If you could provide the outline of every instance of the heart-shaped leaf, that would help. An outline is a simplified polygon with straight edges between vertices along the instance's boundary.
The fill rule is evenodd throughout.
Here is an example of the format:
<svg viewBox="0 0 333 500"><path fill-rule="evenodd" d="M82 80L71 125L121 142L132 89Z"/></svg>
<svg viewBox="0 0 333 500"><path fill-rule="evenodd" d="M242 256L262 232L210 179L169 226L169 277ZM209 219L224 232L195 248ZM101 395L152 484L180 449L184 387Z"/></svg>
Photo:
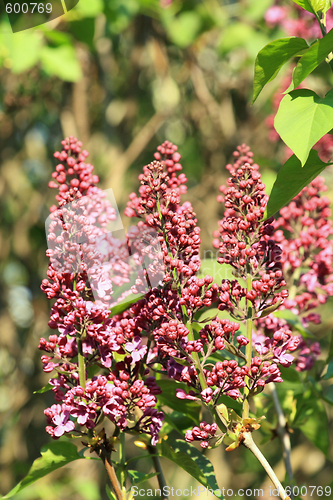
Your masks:
<svg viewBox="0 0 333 500"><path fill-rule="evenodd" d="M331 5L331 0L310 0L311 5L314 11L317 13L317 12L324 13L324 14L330 9Z"/></svg>
<svg viewBox="0 0 333 500"><path fill-rule="evenodd" d="M296 37L290 37L273 41L265 46L258 54L255 63L255 71L253 89L253 99L252 103L254 103L264 86L275 78L282 66L286 63L293 57L301 54L305 50L309 48L308 45L304 39Z"/></svg>
<svg viewBox="0 0 333 500"><path fill-rule="evenodd" d="M303 166L308 158L311 148L327 133L333 128L333 90L329 91L324 98L320 98L315 92L307 89L293 90L283 98L280 104L274 123L276 131L278 132L282 139L300 160Z"/></svg>

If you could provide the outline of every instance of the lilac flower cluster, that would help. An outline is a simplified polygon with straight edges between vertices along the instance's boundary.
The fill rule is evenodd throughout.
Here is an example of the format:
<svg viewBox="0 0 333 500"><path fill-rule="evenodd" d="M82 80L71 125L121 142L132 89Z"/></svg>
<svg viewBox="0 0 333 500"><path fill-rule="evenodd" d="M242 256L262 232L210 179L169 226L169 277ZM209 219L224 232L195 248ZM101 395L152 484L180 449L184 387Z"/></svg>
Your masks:
<svg viewBox="0 0 333 500"><path fill-rule="evenodd" d="M138 195L132 192L125 213L130 218L139 217L138 230L155 230L162 252L164 271L157 286L152 286L143 296L121 313L112 315L109 297L128 275L126 269L116 280L103 275L103 266L95 266L95 275L92 280L88 269L97 260L121 266L122 252L107 229L109 222L115 220L116 214L97 186L92 166L86 163L87 153L81 153L81 144L72 137L63 142L63 151L55 155L60 161L50 187L58 187L58 207L52 207L50 259L48 279L43 280L42 289L53 302L49 326L58 332L40 341L44 371L57 373L50 380L56 403L46 410L48 433L55 439L68 432L91 437L105 416L114 423L118 431L148 434L152 444L156 445L164 417L156 398L161 391L154 375L174 379L177 398L199 401L214 412L223 395L243 403L270 383L282 381L279 366L288 367L294 362L294 352L299 351L296 359L299 369L309 347L290 330L287 323L274 317L271 312L278 307L308 313L302 321L317 321L318 317L310 310L324 300L317 297L318 285L325 297L331 294L332 254L330 245L324 242L332 230L327 220L329 214L326 200L317 196L322 184L317 180L296 199L297 223L305 227L294 240L287 240L284 231L290 231L293 220L290 209L283 210L279 220L263 220L267 199L259 170L248 147L243 145L236 150L234 164L226 166L231 175L218 200L224 203L226 210L215 234L214 245L219 251L218 263L232 266L236 279L214 283L213 277L200 275L200 229L190 202L181 203L180 196L186 192L186 178L182 171L181 158L176 146L167 141L157 148L154 161L144 167ZM216 436L217 424L203 422L186 433L187 442L199 441L204 449ZM309 271L297 277L302 287L307 287L310 299L303 290L288 297L285 287L299 268L300 259L310 263ZM68 202L79 204L86 193L94 195L84 207L84 213L74 211L70 226L64 218ZM228 311L235 321L215 316L201 321L201 314L215 305L222 311ZM249 321L259 329L252 335L242 333L240 323ZM102 255L94 251L94 242L101 237L106 241ZM91 216L100 221L92 234L85 220ZM76 263L75 269L57 267L67 261Z"/></svg>
<svg viewBox="0 0 333 500"><path fill-rule="evenodd" d="M103 417L109 418L121 430L131 429L151 435L152 444L156 444L158 434L164 416L156 407L156 396L160 390L148 370L140 371L142 360L146 356L147 346L142 342L141 329L135 321L117 316L111 318L107 299L112 295L114 285L120 285L128 279L128 268L120 266L123 271L115 280L104 278L101 262L122 263L122 248L107 229L107 224L116 218L115 210L105 197L105 193L97 187L98 177L93 174L93 166L85 162L89 153L81 150L81 143L71 136L63 142L63 151L54 155L61 163L57 166L50 187L58 189L57 200L59 205L51 207L51 222L49 226L48 237L51 248L46 252L50 259L48 278L43 280L41 288L48 298L55 301L51 309L49 327L59 332L39 341L39 348L47 353L41 357L45 373L57 373L49 380L57 403L44 411L47 417L47 432L56 439L65 433L71 432L81 435L96 427ZM95 243L97 238L105 238L103 256L98 250ZM99 222L92 226L86 221L90 218ZM115 362L115 352L121 361ZM95 274L87 274L95 268ZM95 375L89 376L91 369ZM94 288L97 283L97 296Z"/></svg>

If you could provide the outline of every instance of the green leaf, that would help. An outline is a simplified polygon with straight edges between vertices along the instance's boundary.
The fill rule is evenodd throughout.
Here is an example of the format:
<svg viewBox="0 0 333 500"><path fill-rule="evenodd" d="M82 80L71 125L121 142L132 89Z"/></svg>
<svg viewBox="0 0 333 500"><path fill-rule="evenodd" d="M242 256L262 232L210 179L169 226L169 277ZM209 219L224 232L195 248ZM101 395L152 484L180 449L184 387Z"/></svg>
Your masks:
<svg viewBox="0 0 333 500"><path fill-rule="evenodd" d="M330 339L330 344L328 353L326 361L328 364L333 358L333 330L331 330Z"/></svg>
<svg viewBox="0 0 333 500"><path fill-rule="evenodd" d="M222 395L218 400L218 404L224 403L229 409L232 409L239 413L241 413L242 409L242 404L236 401L232 398L228 396Z"/></svg>
<svg viewBox="0 0 333 500"><path fill-rule="evenodd" d="M266 211L265 217L269 218L290 202L299 192L322 172L329 164L324 163L318 156L317 151L311 150L308 158L303 168L302 169L301 163L295 155L288 159L286 163L282 167L279 172L270 195Z"/></svg>
<svg viewBox="0 0 333 500"><path fill-rule="evenodd" d="M176 397L176 389L179 388L184 389L186 392L188 389L187 385L185 384L169 380L157 380L157 383L163 392L156 396L159 403L167 406L174 410L181 412L189 417L197 424L199 418L201 409L201 405L194 401L188 400L182 400Z"/></svg>
<svg viewBox="0 0 333 500"><path fill-rule="evenodd" d="M56 76L65 81L76 82L82 78L82 70L73 47L69 45L62 45L58 47L54 47L44 46L41 52L41 61L43 70L50 75Z"/></svg>
<svg viewBox="0 0 333 500"><path fill-rule="evenodd" d="M219 49L223 55L238 47L247 47L249 40L255 38L258 33L249 24L238 21L237 23L231 23L223 29L221 39L219 43Z"/></svg>
<svg viewBox="0 0 333 500"><path fill-rule="evenodd" d="M38 390L33 392L33 394L45 393L46 392L50 391L53 387L49 384L48 384L42 388Z"/></svg>
<svg viewBox="0 0 333 500"><path fill-rule="evenodd" d="M310 2L311 1L305 0L293 0L293 1L304 9L313 14L315 14L315 12Z"/></svg>
<svg viewBox="0 0 333 500"><path fill-rule="evenodd" d="M293 313L289 310L285 309L286 310L281 310L274 312L274 316L285 320L292 326L301 334L303 338L314 338L314 334L306 328L303 325L299 317Z"/></svg>
<svg viewBox="0 0 333 500"><path fill-rule="evenodd" d="M303 56L299 60L293 72L293 85L295 89L321 62L322 62L333 49L333 29L327 35L322 38L318 40L312 45L307 50Z"/></svg>
<svg viewBox="0 0 333 500"><path fill-rule="evenodd" d="M311 415L304 424L300 426L301 431L305 434L305 436L327 456L329 449L329 441L328 422L327 415L325 409L323 405L320 401L315 401L313 405L313 411Z"/></svg>
<svg viewBox="0 0 333 500"><path fill-rule="evenodd" d="M172 430L176 430L180 435L183 435L185 430L193 426L193 420L179 411L174 411L171 413L165 413L164 421L163 426L161 431L161 435L169 434Z"/></svg>
<svg viewBox="0 0 333 500"><path fill-rule="evenodd" d="M305 49L308 49L308 45L304 39L296 37L290 37L273 41L265 46L258 54L255 63L255 70L253 90L253 97L252 104L254 103L264 86L275 78L282 66L286 63L293 57L300 53Z"/></svg>
<svg viewBox="0 0 333 500"><path fill-rule="evenodd" d="M300 160L303 166L308 158L309 152L314 145L327 133L333 128L333 90L329 91L324 98L320 98L315 92L307 89L302 89L298 90L293 90L282 99L274 122L275 128L283 140L290 148Z"/></svg>
<svg viewBox="0 0 333 500"><path fill-rule="evenodd" d="M130 478L132 485L136 485L148 480L149 479L159 474L156 472L152 472L154 473L147 474L134 470L127 470L127 472Z"/></svg>
<svg viewBox="0 0 333 500"><path fill-rule="evenodd" d="M325 380L327 380L333 377L333 360L330 360L329 364L328 364L326 373L324 377L322 378Z"/></svg>
<svg viewBox="0 0 333 500"><path fill-rule="evenodd" d="M213 466L207 458L193 446L181 440L167 441L163 440L160 445L157 445L162 456L167 458L180 467L193 477L204 486L211 489L218 498L224 498L219 494L221 493L217 484Z"/></svg>
<svg viewBox="0 0 333 500"><path fill-rule="evenodd" d="M297 384L301 383L300 375L299 373L294 366L284 367L280 366L279 368L281 372L282 379Z"/></svg>
<svg viewBox="0 0 333 500"><path fill-rule="evenodd" d="M140 294L134 294L136 295L131 294L131 295L127 297L120 303L116 305L111 308L111 312L109 317L112 317L116 315L120 314L131 307L134 304L144 297L144 295Z"/></svg>
<svg viewBox="0 0 333 500"><path fill-rule="evenodd" d="M201 264L199 272L199 276L203 278L206 275L212 276L214 278L214 282L220 283L223 279L227 279L231 280L235 279L235 275L233 274L233 270L231 266L225 264L221 264L217 262L216 256L213 258L202 258ZM242 286L247 284L242 278L238 278ZM219 310L216 311L219 312Z"/></svg>
<svg viewBox="0 0 333 500"><path fill-rule="evenodd" d="M67 33L55 30L49 30L46 25L41 25L39 28L43 33L46 40L50 41L53 45L57 46L64 45L70 45L72 40L71 36Z"/></svg>
<svg viewBox="0 0 333 500"><path fill-rule="evenodd" d="M56 441L44 446L41 450L42 457L35 460L26 477L7 494L4 499L10 498L34 482L61 467L75 460L82 459L88 459L91 457L84 457L83 454L78 452L76 447L73 443L62 441Z"/></svg>

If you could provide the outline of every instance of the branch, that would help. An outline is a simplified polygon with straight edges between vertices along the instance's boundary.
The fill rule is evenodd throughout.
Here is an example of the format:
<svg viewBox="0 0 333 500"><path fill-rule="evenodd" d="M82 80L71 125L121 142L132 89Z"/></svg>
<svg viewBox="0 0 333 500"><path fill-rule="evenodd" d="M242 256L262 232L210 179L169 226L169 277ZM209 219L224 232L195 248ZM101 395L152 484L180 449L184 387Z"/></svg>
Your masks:
<svg viewBox="0 0 333 500"><path fill-rule="evenodd" d="M109 455L103 446L102 448L101 446L98 452L95 450L102 460L109 477L111 484L116 496L117 500L125 500L125 495L123 495L120 485L113 466L110 459L109 460Z"/></svg>
<svg viewBox="0 0 333 500"><path fill-rule="evenodd" d="M261 464L269 477L278 491L281 500L291 500L289 496L286 493L282 485L278 479L274 471L266 459L253 440L251 432L244 432L243 435L244 438L243 445L251 451Z"/></svg>
<svg viewBox="0 0 333 500"><path fill-rule="evenodd" d="M84 143L88 142L90 135L89 109L88 98L88 86L90 70L89 54L88 51L83 48L83 45L77 45L76 48L77 57L82 70L82 78L73 84L72 93L72 106L73 114L80 140Z"/></svg>

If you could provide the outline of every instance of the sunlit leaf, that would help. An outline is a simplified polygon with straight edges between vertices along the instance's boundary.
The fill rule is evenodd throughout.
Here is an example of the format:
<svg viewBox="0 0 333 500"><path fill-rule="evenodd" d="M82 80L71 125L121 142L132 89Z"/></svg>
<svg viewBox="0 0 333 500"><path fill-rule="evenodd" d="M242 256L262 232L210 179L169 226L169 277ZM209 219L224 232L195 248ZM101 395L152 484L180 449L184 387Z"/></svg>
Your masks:
<svg viewBox="0 0 333 500"><path fill-rule="evenodd" d="M44 393L49 391L52 390L52 386L49 384L47 384L47 385L38 390L33 392L33 394L35 394Z"/></svg>
<svg viewBox="0 0 333 500"><path fill-rule="evenodd" d="M315 12L311 4L311 1L307 0L293 0L293 1L304 9L313 14L315 14Z"/></svg>
<svg viewBox="0 0 333 500"><path fill-rule="evenodd" d="M276 130L282 139L300 160L303 166L307 160L311 149L321 138L333 128L333 90L329 91L325 97L321 98L313 91L306 89L293 90L282 99L277 113L275 117L274 125Z"/></svg>
<svg viewBox="0 0 333 500"><path fill-rule="evenodd" d="M130 478L131 483L134 485L136 485L148 480L149 479L156 476L159 473L155 472L147 474L134 470L127 470L127 472Z"/></svg>

